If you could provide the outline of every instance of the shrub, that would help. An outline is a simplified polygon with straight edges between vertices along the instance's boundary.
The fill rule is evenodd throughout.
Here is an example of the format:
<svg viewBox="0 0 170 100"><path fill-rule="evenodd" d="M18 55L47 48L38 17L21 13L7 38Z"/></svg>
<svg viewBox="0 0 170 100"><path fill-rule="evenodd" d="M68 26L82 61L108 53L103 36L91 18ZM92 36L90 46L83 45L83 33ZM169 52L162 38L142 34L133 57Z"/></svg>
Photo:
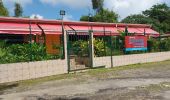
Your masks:
<svg viewBox="0 0 170 100"><path fill-rule="evenodd" d="M87 56L89 53L89 42L87 41L80 40L78 41L77 41L73 43L71 48L73 48L74 55L75 54L79 56ZM95 56L99 56L97 57L101 56L105 56L106 53L108 53L108 50L110 53L109 49L110 50L107 44L106 45L106 51L105 53L104 40L102 39L94 39L93 44L94 42L94 52Z"/></svg>
<svg viewBox="0 0 170 100"><path fill-rule="evenodd" d="M78 55L79 56L87 56L89 53L89 49L88 42L86 41L81 40L74 42L72 45L72 46L74 54Z"/></svg>
<svg viewBox="0 0 170 100"><path fill-rule="evenodd" d="M3 63L10 63L23 62L34 61L38 61L52 59L57 59L60 57L57 55L52 55L46 54L46 50L44 45L36 44L37 43L29 44L16 44L8 45L4 42L0 42L0 61L1 65Z"/></svg>
<svg viewBox="0 0 170 100"><path fill-rule="evenodd" d="M160 46L162 51L169 51L170 49L170 38L166 38L166 39L161 40L160 44L162 44Z"/></svg>
<svg viewBox="0 0 170 100"><path fill-rule="evenodd" d="M148 51L151 52L156 52L160 51L160 41L157 39L150 38L148 41L148 45L147 48L148 46Z"/></svg>
<svg viewBox="0 0 170 100"><path fill-rule="evenodd" d="M95 56L104 56L106 54L104 44L104 40L102 39L94 39L94 52ZM107 47L106 46L106 48L107 48Z"/></svg>

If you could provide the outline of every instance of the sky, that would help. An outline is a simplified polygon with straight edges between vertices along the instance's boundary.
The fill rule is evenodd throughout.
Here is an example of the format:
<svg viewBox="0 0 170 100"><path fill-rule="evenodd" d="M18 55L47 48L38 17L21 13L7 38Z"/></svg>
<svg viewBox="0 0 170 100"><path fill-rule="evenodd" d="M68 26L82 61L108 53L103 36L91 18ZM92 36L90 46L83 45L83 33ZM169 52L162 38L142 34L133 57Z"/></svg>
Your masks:
<svg viewBox="0 0 170 100"><path fill-rule="evenodd" d="M15 15L14 14L14 3L17 2L21 4L23 8L24 13L22 14L25 16L30 16L31 18L35 18L33 17L36 16L41 19L59 19L62 17L59 15L59 11L61 10L65 10L66 12L66 16L65 14L64 20L71 20L78 21L82 15L88 15L89 13L93 13L91 0L2 0L7 8L8 8L11 16ZM150 8L154 5L160 3L167 3L170 7L170 0L104 0L104 8L115 11L115 12L119 14L119 20L120 20L132 14L139 14L143 11Z"/></svg>

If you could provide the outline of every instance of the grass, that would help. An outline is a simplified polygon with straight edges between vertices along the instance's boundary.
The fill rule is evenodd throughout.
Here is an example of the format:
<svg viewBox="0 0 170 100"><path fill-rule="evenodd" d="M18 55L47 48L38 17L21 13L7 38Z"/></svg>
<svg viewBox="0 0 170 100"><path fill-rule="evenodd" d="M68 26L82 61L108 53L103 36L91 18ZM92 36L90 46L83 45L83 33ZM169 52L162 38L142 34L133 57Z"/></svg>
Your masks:
<svg viewBox="0 0 170 100"><path fill-rule="evenodd" d="M115 72L125 70L135 69L144 68L153 68L157 67L155 66L156 64L159 68L159 64L160 65L168 63L170 64L170 60L166 60L168 61L156 62L154 62L141 64L141 63L129 65L116 67L110 68L100 68L102 69L89 70L87 73L91 75L96 75L104 73L113 72Z"/></svg>
<svg viewBox="0 0 170 100"><path fill-rule="evenodd" d="M0 87L0 91L7 89L14 88L12 87L17 87L19 85L14 83L12 84L1 84Z"/></svg>
<svg viewBox="0 0 170 100"><path fill-rule="evenodd" d="M141 89L152 92L158 92L163 91L170 90L170 82L163 82L159 84L152 84L148 86L137 87L137 89Z"/></svg>
<svg viewBox="0 0 170 100"><path fill-rule="evenodd" d="M115 73L117 72L125 70L137 69L144 68L155 68L155 64L157 66L165 65L166 64L170 64L170 61L164 61L162 62L147 63L143 64L136 64L132 65L124 66L109 68L92 69L88 70L84 72L76 73L65 74L61 75L57 75L46 77L36 79L21 81L16 82L12 83L4 84L0 84L0 91L7 89L11 87L26 86L34 85L45 82L58 80L69 79L75 79L79 78L80 79L84 79L85 81L85 78L94 77L102 77L106 78L108 75L108 73L111 74L112 78L117 77L119 76Z"/></svg>

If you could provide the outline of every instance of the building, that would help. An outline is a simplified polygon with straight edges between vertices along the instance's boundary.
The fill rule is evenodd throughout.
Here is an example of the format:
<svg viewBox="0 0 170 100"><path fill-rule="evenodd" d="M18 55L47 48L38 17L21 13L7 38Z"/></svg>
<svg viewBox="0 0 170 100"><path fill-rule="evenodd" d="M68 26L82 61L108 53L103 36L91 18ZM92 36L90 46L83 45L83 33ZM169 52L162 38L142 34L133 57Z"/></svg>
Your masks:
<svg viewBox="0 0 170 100"><path fill-rule="evenodd" d="M0 39L3 40L8 40L8 42L15 43L29 43L30 41L40 43L45 43L47 48L46 49L48 53L54 53L58 52L55 48L54 50L53 45L59 45L61 44L62 34L62 21L60 20L42 20L36 19L22 18L4 17L0 17ZM159 33L153 30L152 30L150 25L142 24L134 24L114 23L110 23L90 22L84 22L68 21L64 21L64 29L67 30L72 30L78 33L80 32L84 32L85 36L86 35L88 31L92 29L93 31L94 36L100 36L107 35L118 36L120 35L120 31L124 31L126 26L127 28L128 26L128 32L137 35L143 35L145 32L147 36L159 36Z"/></svg>

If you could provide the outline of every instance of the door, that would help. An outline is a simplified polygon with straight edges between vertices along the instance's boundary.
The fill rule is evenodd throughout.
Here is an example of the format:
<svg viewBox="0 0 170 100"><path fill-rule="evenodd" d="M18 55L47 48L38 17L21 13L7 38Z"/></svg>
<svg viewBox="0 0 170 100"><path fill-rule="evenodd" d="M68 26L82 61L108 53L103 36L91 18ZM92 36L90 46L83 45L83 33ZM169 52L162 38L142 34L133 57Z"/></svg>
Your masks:
<svg viewBox="0 0 170 100"><path fill-rule="evenodd" d="M90 46L90 37L89 32L81 32L71 31L67 31L67 36L68 44L67 42L68 51L67 49L68 53L68 61L69 71L75 71L82 70L86 69L91 68Z"/></svg>

